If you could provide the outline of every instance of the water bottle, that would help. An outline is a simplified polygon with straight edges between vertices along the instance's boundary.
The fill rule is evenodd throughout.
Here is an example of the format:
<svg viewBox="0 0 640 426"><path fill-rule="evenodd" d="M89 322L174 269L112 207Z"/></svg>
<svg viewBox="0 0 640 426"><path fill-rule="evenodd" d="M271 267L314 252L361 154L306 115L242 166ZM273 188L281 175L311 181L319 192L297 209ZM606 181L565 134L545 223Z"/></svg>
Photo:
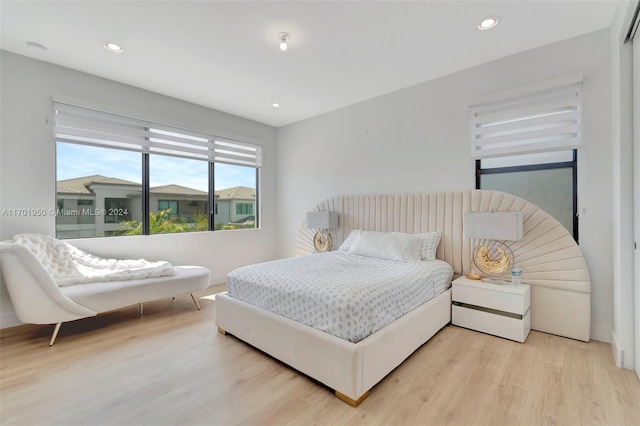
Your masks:
<svg viewBox="0 0 640 426"><path fill-rule="evenodd" d="M511 285L513 286L517 286L521 285L521 276L522 272L519 267L516 266L512 269L511 274Z"/></svg>

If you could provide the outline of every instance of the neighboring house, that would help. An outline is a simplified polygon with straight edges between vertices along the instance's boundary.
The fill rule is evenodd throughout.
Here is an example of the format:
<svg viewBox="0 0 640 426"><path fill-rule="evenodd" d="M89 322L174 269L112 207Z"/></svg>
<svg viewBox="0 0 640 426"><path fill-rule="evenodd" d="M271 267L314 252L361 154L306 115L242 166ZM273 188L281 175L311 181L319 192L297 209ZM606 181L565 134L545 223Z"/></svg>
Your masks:
<svg viewBox="0 0 640 426"><path fill-rule="evenodd" d="M125 180L97 175L57 181L57 197L56 234L58 238L76 238L108 235L120 227L120 222L135 219L132 215L132 205L129 194L140 191L141 184ZM102 214L103 209L109 212L122 214Z"/></svg>
<svg viewBox="0 0 640 426"><path fill-rule="evenodd" d="M57 208L56 223L57 237L62 239L101 236L112 234L121 228L121 222L133 220L140 222L142 217L141 184L131 181L98 175L57 181ZM170 216L183 218L188 222L193 222L197 214L207 212L207 192L174 184L150 188L150 213L171 209ZM239 186L215 191L214 224L220 226L231 224L238 226L255 225L255 189Z"/></svg>
<svg viewBox="0 0 640 426"><path fill-rule="evenodd" d="M255 225L255 189L243 186L234 187L215 191L214 212L214 223L216 226L230 223L238 225Z"/></svg>
<svg viewBox="0 0 640 426"><path fill-rule="evenodd" d="M208 196L207 192L174 184L171 184L150 188L150 198L149 200L151 213L155 213L165 210L170 210L170 217L181 217L190 223L194 222L195 218L198 213L204 214L207 210L207 206ZM135 201L133 204L133 213L135 218L142 218L142 204L140 200L141 193L139 190L135 193L130 194L130 198ZM135 220L140 221L140 219Z"/></svg>

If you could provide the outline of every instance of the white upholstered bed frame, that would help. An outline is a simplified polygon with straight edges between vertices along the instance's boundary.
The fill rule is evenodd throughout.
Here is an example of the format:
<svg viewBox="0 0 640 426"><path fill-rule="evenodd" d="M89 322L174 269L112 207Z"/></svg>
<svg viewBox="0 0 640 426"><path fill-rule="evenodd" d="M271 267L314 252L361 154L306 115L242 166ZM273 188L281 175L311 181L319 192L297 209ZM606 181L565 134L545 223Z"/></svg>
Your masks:
<svg viewBox="0 0 640 426"><path fill-rule="evenodd" d="M476 190L459 192L388 195L341 196L328 199L314 207L314 211L335 211L339 213L339 228L332 231L335 250L352 229L416 233L440 230L443 234L436 257L451 264L457 277L468 267L471 252L476 242L464 237L463 214L470 211L523 211L524 235L520 241L508 242L523 272L522 281L531 285L531 317L532 329L589 342L590 330L590 281L586 264L580 249L566 229L553 218L533 204L512 195L492 191ZM352 343L232 298L224 294L216 296L216 322L220 333L228 332L334 389L338 397L355 406L367 396L370 389L451 320L451 291L447 291L358 343ZM298 234L296 255L313 253L313 232L302 223Z"/></svg>

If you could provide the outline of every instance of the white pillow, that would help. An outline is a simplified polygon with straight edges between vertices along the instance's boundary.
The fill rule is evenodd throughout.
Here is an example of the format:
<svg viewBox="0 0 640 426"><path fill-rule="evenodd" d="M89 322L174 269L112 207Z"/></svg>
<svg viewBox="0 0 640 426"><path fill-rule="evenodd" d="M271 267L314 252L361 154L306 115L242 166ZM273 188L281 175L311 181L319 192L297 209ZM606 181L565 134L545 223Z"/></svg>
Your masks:
<svg viewBox="0 0 640 426"><path fill-rule="evenodd" d="M400 233L390 233L367 231L361 231L353 243L348 253L363 256L381 259L405 262L416 262L420 261L420 250L423 240L420 236Z"/></svg>
<svg viewBox="0 0 640 426"><path fill-rule="evenodd" d="M337 251L348 252L349 252L350 249L353 243L360 233L362 231L359 229L353 229L348 236L340 246Z"/></svg>
<svg viewBox="0 0 640 426"><path fill-rule="evenodd" d="M420 237L422 241L420 252L421 259L424 260L432 261L436 259L436 254L439 243L441 239L441 231L436 231L434 232L415 234Z"/></svg>

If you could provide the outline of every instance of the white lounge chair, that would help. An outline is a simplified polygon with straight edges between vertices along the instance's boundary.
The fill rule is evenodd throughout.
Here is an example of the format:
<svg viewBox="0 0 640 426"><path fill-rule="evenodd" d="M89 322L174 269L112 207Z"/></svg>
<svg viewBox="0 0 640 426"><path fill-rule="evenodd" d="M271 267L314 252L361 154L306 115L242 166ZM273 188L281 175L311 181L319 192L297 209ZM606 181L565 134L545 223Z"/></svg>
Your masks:
<svg viewBox="0 0 640 426"><path fill-rule="evenodd" d="M63 322L94 316L100 313L139 303L140 314L142 315L144 302L187 294L190 294L197 309L201 309L194 293L209 287L209 272L206 268L195 266L176 266L174 275L121 281L102 281L59 287L36 256L24 246L11 242L0 242L0 269L3 281L7 288L18 319L24 323L39 324L56 324L49 345L53 345Z"/></svg>

